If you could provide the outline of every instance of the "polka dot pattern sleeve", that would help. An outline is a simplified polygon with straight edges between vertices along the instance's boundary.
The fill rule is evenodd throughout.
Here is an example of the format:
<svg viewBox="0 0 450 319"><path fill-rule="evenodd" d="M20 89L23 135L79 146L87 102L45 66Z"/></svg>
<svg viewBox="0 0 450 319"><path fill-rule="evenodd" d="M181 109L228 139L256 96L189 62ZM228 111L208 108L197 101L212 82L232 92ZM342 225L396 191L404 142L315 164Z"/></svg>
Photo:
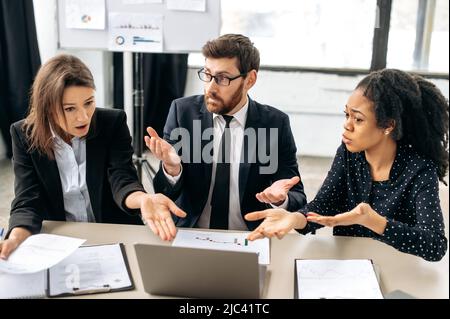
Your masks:
<svg viewBox="0 0 450 319"><path fill-rule="evenodd" d="M392 246L402 252L412 254L430 261L438 261L444 256L447 250L447 239L445 235L442 211L440 206L437 170L434 164L431 160L420 155L409 145L398 144L396 157L393 163L388 180L382 181L373 181L370 171L370 166L365 157L365 152L355 153L348 152L344 144L340 146L326 179L314 200L299 211L303 213L311 212L331 216L349 211L361 203L368 203L374 211L386 218L387 224L384 233L380 235L361 225L337 226L333 228L333 235L364 237L370 237ZM314 223L308 223L306 228L297 232L304 234L321 227Z"/></svg>
<svg viewBox="0 0 450 319"><path fill-rule="evenodd" d="M347 191L346 182L345 161L344 157L345 153L345 148L342 144L337 150L333 163L328 173L326 178L317 194L313 200L300 210L301 213L305 214L309 212L314 212L323 215L331 216L336 214L342 212L345 206L345 200ZM297 231L302 234L306 234L324 226L314 223L308 222L305 228Z"/></svg>
<svg viewBox="0 0 450 319"><path fill-rule="evenodd" d="M416 209L411 212L416 216L405 222L399 221L394 218L387 217L388 222L384 233L380 236L375 236L375 238L390 245L403 252L419 256L429 261L440 261L447 251L447 240L445 236L443 218L440 204L437 173L433 166L427 164L427 168L418 174L415 179L414 186L411 192L411 196L405 196L410 204Z"/></svg>

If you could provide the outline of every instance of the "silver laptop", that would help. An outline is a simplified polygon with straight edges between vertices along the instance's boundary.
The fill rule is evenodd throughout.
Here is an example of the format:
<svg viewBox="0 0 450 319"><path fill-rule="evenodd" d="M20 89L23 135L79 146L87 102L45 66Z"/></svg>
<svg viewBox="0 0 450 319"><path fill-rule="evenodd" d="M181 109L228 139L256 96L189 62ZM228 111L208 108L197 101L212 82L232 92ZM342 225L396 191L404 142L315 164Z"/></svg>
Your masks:
<svg viewBox="0 0 450 319"><path fill-rule="evenodd" d="M185 297L212 298L248 298L254 299L262 297L266 272L266 266L259 267L258 258L257 253L249 252L225 251L196 248L176 247L165 245L134 244L135 250L145 291L149 294Z"/></svg>

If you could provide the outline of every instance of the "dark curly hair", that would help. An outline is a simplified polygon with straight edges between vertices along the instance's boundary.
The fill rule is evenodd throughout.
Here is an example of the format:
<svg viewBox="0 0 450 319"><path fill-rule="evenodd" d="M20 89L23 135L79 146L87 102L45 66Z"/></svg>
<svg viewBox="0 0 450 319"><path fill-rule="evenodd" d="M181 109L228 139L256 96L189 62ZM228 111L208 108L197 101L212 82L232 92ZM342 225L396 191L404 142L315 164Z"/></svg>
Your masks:
<svg viewBox="0 0 450 319"><path fill-rule="evenodd" d="M449 105L448 101L434 84L420 76L393 69L386 69L373 72L359 82L356 88L363 90L366 97L374 102L376 119L378 127L386 128L395 120L395 125L392 136L396 141L410 145L420 154L433 160L437 167L439 180L445 183L443 179L447 173L449 162L448 144L449 140Z"/></svg>

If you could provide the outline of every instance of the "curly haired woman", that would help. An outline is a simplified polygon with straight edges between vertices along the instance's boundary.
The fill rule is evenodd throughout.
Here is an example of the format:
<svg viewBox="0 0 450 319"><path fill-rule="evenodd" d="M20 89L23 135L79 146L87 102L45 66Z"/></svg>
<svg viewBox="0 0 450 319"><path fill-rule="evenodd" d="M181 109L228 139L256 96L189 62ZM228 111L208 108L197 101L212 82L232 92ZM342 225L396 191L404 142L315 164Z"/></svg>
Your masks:
<svg viewBox="0 0 450 319"><path fill-rule="evenodd" d="M344 111L346 117L341 145L338 149L331 168L316 197L296 214L280 209L273 209L247 214L245 219L252 220L264 219L260 226L250 234L249 239L276 236L281 239L291 228L305 234L324 226L333 227L334 235L370 237L392 246L400 251L418 256L430 261L438 261L445 255L447 248L442 211L440 205L438 183L442 181L448 169L449 103L435 85L419 76L393 69L386 69L371 73L362 80L349 98Z"/></svg>

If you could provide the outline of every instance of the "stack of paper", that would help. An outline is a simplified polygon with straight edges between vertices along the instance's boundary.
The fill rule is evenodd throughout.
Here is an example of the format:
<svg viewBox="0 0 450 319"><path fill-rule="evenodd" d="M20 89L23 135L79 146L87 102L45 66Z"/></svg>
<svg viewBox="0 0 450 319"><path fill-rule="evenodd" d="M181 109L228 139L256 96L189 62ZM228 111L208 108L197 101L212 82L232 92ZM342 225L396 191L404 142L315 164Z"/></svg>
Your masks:
<svg viewBox="0 0 450 319"><path fill-rule="evenodd" d="M37 234L29 237L11 254L7 260L0 260L0 298L36 298L45 297L47 285L46 269L55 265L73 253L85 240L81 239L62 236L46 234Z"/></svg>

